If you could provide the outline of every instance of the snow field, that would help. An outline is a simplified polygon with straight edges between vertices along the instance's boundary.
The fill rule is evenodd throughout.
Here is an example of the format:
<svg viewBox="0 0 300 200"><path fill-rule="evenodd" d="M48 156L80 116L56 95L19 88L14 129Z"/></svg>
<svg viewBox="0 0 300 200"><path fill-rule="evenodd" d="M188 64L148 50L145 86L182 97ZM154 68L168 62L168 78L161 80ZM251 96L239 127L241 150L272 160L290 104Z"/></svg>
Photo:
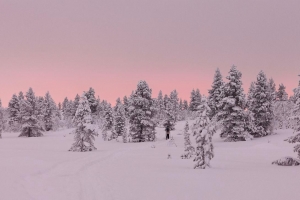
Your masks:
<svg viewBox="0 0 300 200"><path fill-rule="evenodd" d="M1 199L6 200L137 200L178 200L197 200L201 199L210 200L220 199L225 200L275 200L288 199L295 200L300 199L300 195L297 191L300 183L299 167L279 167L270 163L284 156L297 156L293 152L293 145L282 141L293 134L291 130L281 130L275 135L244 142L224 142L219 138L219 134L215 135L213 139L215 157L211 161L211 168L205 169L193 169L194 163L191 159L181 159L184 149L183 129L186 122L182 121L176 125L176 130L171 132L177 146L168 146L163 128L157 128L158 138L157 142L133 143L122 143L121 137L116 141L103 141L100 133L95 142L96 151L90 152L68 152L74 140L70 129L61 131L45 133L45 137L31 138L18 138L19 133L2 133L3 138L0 142L0 153L1 157L0 168L0 185ZM195 147L195 140L191 133L191 142ZM170 152L172 159L166 159ZM154 144L156 148L151 148Z"/></svg>

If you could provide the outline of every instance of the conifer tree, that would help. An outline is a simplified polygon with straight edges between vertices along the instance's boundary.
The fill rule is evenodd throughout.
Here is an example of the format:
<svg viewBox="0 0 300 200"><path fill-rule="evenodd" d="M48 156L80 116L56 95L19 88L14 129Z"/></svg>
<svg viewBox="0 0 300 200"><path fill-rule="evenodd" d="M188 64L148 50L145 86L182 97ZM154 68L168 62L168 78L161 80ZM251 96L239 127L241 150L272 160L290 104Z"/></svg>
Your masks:
<svg viewBox="0 0 300 200"><path fill-rule="evenodd" d="M127 96L124 96L123 101L124 108L126 120L127 119L129 118L129 102Z"/></svg>
<svg viewBox="0 0 300 200"><path fill-rule="evenodd" d="M152 98L152 91L149 87L146 81L139 81L136 91L135 90L130 99L130 121L129 119L130 127L130 133L133 142L137 142L154 141L155 139L155 130L156 124L154 118L157 111L154 104L154 100Z"/></svg>
<svg viewBox="0 0 300 200"><path fill-rule="evenodd" d="M21 117L22 128L21 132L20 137L24 136L27 137L39 137L44 135L42 133L43 129L40 123L40 116L41 114L39 108L38 101L31 87L28 91L26 94L26 99L22 100L21 101L20 117Z"/></svg>
<svg viewBox="0 0 300 200"><path fill-rule="evenodd" d="M114 129L113 132L114 133L116 137L121 136L123 137L123 142L125 143L127 142L126 127L125 125L126 121L125 112L123 104L121 102L120 98L118 98L117 101L116 105L114 109L115 110L113 128Z"/></svg>
<svg viewBox="0 0 300 200"><path fill-rule="evenodd" d="M73 121L76 127L74 138L75 141L69 151L77 151L81 152L90 151L96 150L96 147L94 145L95 136L98 136L94 127L92 124L92 120L90 106L85 94L84 92L80 99L78 107L74 118Z"/></svg>
<svg viewBox="0 0 300 200"><path fill-rule="evenodd" d="M22 91L20 91L18 97L19 101L24 100L24 96Z"/></svg>
<svg viewBox="0 0 300 200"><path fill-rule="evenodd" d="M245 129L245 117L244 113L245 101L245 96L243 92L241 77L242 77L242 73L237 70L236 66L232 66L227 77L228 81L224 87L224 97L222 100L219 112L217 117L218 121L222 123L223 127L221 131L221 138L226 138L225 141L242 141L251 138L251 136Z"/></svg>
<svg viewBox="0 0 300 200"><path fill-rule="evenodd" d="M279 101L287 101L288 99L288 95L285 90L286 88L283 84L279 84L278 92L276 94L276 100Z"/></svg>
<svg viewBox="0 0 300 200"><path fill-rule="evenodd" d="M4 119L4 108L2 106L2 102L0 98L0 138L2 138L2 133L4 129L4 122L5 124Z"/></svg>
<svg viewBox="0 0 300 200"><path fill-rule="evenodd" d="M202 99L202 104L199 106L198 111L199 114L193 127L193 132L196 137L196 141L197 145L196 150L196 155L194 161L196 163L194 167L196 170L196 168L205 169L206 167L210 167L210 160L214 157L212 140L212 136L215 131L215 130L214 126L211 126L209 117L210 107L209 107L205 96Z"/></svg>
<svg viewBox="0 0 300 200"><path fill-rule="evenodd" d="M19 99L16 94L14 94L8 105L8 122L10 129L10 130L15 131L19 131L21 127L20 124L20 115L19 117L20 111L20 103Z"/></svg>
<svg viewBox="0 0 300 200"><path fill-rule="evenodd" d="M165 119L163 125L165 128L169 127L171 131L172 130L175 130L176 119L175 108L174 110L174 105L170 99L169 98L166 104L165 111Z"/></svg>
<svg viewBox="0 0 300 200"><path fill-rule="evenodd" d="M255 92L256 84L255 82L251 82L250 87L248 91L247 98L247 108L251 108L254 100L255 100L254 97Z"/></svg>
<svg viewBox="0 0 300 200"><path fill-rule="evenodd" d="M208 100L208 104L211 109L210 113L209 114L210 118L213 118L217 113L219 109L220 104L224 96L224 82L220 71L218 67L216 71L215 70L214 80L212 84L212 89L211 89L207 92L209 93Z"/></svg>
<svg viewBox="0 0 300 200"><path fill-rule="evenodd" d="M189 106L187 100L184 100L183 103L183 108L184 110L188 110Z"/></svg>
<svg viewBox="0 0 300 200"><path fill-rule="evenodd" d="M190 102L190 109L192 112L197 111L198 107L201 103L201 96L200 91L198 88L195 92L194 88L191 93Z"/></svg>
<svg viewBox="0 0 300 200"><path fill-rule="evenodd" d="M159 93L157 99L157 109L158 109L157 113L159 122L160 122L164 119L165 111L165 106L162 92L163 91L159 91Z"/></svg>
<svg viewBox="0 0 300 200"><path fill-rule="evenodd" d="M276 85L272 77L270 80L269 78L268 86L269 84L269 89L271 97L272 102L274 102L276 99L276 92L277 94L276 89Z"/></svg>
<svg viewBox="0 0 300 200"><path fill-rule="evenodd" d="M195 151L194 147L192 146L190 140L189 127L188 120L185 125L184 132L184 142L185 140L184 147L184 154L180 157L183 159L187 159L191 158Z"/></svg>
<svg viewBox="0 0 300 200"><path fill-rule="evenodd" d="M263 71L260 71L260 72L257 77L257 79L255 83L255 89L253 93L253 100L249 109L254 115L255 122L254 122L257 128L257 129L256 133L252 136L256 137L260 137L265 136L271 134L271 123L273 118L272 99L272 94L270 94L270 91L268 83L266 76Z"/></svg>
<svg viewBox="0 0 300 200"><path fill-rule="evenodd" d="M173 116L174 120L174 124L175 123L178 121L179 109L179 101L178 94L176 90L173 90L170 94L170 101L172 104L173 110L172 114L175 116Z"/></svg>
<svg viewBox="0 0 300 200"><path fill-rule="evenodd" d="M55 124L55 120L57 115L56 105L49 92L47 92L44 99L45 99L44 103L45 107L44 118L45 130L48 131L56 129L54 128Z"/></svg>
<svg viewBox="0 0 300 200"><path fill-rule="evenodd" d="M79 103L80 99L80 97L77 93L74 99L72 106L71 104L72 108L72 112L71 110L72 113L73 118L74 117L76 113Z"/></svg>
<svg viewBox="0 0 300 200"><path fill-rule="evenodd" d="M86 96L89 103L92 114L96 112L97 111L98 101L97 101L95 96L95 92L93 88L90 88L88 92L85 93Z"/></svg>

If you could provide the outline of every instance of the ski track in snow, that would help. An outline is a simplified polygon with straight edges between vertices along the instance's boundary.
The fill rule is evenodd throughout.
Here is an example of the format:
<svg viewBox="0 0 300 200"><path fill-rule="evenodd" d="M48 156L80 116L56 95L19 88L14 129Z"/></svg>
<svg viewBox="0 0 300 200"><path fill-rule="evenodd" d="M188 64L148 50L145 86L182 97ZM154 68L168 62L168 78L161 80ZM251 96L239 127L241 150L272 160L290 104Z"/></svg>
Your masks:
<svg viewBox="0 0 300 200"><path fill-rule="evenodd" d="M163 128L158 128L158 141L145 143L126 143L111 141L104 142L100 135L96 140L95 145L98 150L91 152L67 152L73 141L73 135L67 134L70 130L51 132L40 138L18 138L16 133L4 133L0 143L1 163L0 180L7 180L0 183L0 192L4 200L132 200L139 199L154 200L158 199L183 200L213 199L244 200L252 199L261 200L280 200L284 197L288 199L300 199L300 195L296 191L300 182L299 167L282 167L271 165L271 162L283 156L296 156L293 152L293 145L282 140L293 134L291 130L279 130L278 134L246 142L230 143L223 142L216 133L213 140L215 148L215 158L211 161L212 169L198 170L193 169L194 164L192 159L184 160L179 158L183 151L183 129L185 122L179 122L175 130L171 133L175 140L177 147L170 147L164 139L165 135ZM195 145L194 138L191 133L191 143ZM169 152L173 159L166 159ZM150 147L155 144L155 148Z"/></svg>

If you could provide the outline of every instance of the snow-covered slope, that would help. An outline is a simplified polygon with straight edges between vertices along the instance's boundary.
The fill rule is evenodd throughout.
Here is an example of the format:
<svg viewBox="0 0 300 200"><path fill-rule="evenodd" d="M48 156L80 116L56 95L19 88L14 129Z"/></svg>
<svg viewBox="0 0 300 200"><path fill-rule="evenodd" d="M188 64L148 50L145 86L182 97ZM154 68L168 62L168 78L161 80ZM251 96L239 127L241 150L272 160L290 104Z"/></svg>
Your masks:
<svg viewBox="0 0 300 200"><path fill-rule="evenodd" d="M272 161L284 156L295 156L293 152L293 144L282 141L293 134L291 130L277 131L277 135L270 136L245 142L225 143L216 134L214 138L215 156L211 162L212 168L203 170L199 169L193 169L194 164L192 159L183 160L179 157L183 152L183 129L185 122L180 122L171 134L175 139L176 146L168 145L164 138L164 132L162 128L157 128L158 140L154 143L125 143L114 141L104 142L100 135L96 140L95 145L99 150L92 152L67 152L73 142L73 135L68 134L71 130L46 133L44 137L36 138L18 138L16 133L3 133L3 137L0 141L0 199L7 200L136 200L198 200L202 199L207 200L263 200L300 199L300 194L298 190L300 179L299 167L282 167L271 165ZM167 159L168 154L172 155L172 159ZM190 141L195 144L193 136ZM155 148L150 147L155 144Z"/></svg>

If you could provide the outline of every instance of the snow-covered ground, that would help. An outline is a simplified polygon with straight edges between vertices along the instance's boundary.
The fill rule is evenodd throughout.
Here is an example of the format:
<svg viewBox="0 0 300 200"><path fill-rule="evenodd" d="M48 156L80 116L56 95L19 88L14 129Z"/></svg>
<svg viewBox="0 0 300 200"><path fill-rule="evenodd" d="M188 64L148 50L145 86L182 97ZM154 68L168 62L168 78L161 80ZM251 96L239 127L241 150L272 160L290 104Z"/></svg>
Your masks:
<svg viewBox="0 0 300 200"><path fill-rule="evenodd" d="M284 199L295 200L300 199L299 187L300 179L299 167L282 167L270 164L273 161L284 156L296 156L293 152L293 144L282 141L293 134L291 130L283 130L274 135L252 141L232 143L226 143L221 140L218 135L214 135L215 158L211 161L212 169L193 169L193 159L183 160L179 157L183 152L183 137L182 132L185 122L179 122L172 134L178 147L168 145L164 138L165 134L162 128L157 128L158 140L154 143L125 143L114 141L104 142L100 135L96 140L95 145L99 150L92 152L69 152L68 150L73 142L73 135L69 134L70 130L46 133L44 137L36 138L18 138L18 133L3 133L3 137L0 141L0 199L7 200L161 200L269 200L280 200ZM170 152L172 159L166 159ZM191 141L195 144L192 136ZM155 144L155 148L150 147Z"/></svg>

